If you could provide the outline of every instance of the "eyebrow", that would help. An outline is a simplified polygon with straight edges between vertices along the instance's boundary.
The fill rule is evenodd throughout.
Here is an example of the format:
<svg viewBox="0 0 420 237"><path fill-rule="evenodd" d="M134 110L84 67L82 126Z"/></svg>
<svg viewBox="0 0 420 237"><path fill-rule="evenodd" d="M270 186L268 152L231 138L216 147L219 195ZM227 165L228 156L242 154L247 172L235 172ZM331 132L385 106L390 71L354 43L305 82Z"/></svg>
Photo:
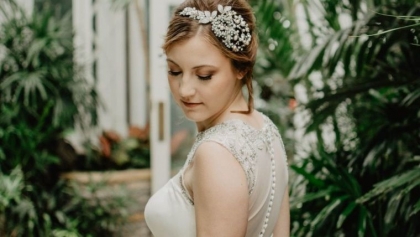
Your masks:
<svg viewBox="0 0 420 237"><path fill-rule="evenodd" d="M193 67L192 69L196 69L204 67L209 67L216 68L216 66L207 64L202 64L204 65L198 65ZM168 62L170 62L174 64L179 67L179 65L174 61L168 58L165 60Z"/></svg>

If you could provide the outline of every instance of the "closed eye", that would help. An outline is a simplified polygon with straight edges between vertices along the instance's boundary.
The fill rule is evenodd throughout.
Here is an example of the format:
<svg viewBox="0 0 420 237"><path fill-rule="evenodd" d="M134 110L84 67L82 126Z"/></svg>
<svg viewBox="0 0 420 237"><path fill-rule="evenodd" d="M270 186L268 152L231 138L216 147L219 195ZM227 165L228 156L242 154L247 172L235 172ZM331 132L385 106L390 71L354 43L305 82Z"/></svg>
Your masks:
<svg viewBox="0 0 420 237"><path fill-rule="evenodd" d="M172 76L177 76L181 74L183 72L179 71L168 71L168 74Z"/></svg>
<svg viewBox="0 0 420 237"><path fill-rule="evenodd" d="M210 80L212 77L212 75L202 76L197 75L200 80Z"/></svg>

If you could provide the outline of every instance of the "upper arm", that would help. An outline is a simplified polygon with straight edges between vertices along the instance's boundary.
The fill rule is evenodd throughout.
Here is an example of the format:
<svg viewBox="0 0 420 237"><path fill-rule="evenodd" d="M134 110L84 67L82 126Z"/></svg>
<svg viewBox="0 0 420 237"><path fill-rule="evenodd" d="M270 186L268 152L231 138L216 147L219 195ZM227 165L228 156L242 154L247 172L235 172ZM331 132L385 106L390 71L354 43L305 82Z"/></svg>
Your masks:
<svg viewBox="0 0 420 237"><path fill-rule="evenodd" d="M288 187L286 187L283 197L279 215L274 231L273 237L289 237L290 235L290 215L289 198L289 194Z"/></svg>
<svg viewBox="0 0 420 237"><path fill-rule="evenodd" d="M192 168L192 186L195 209L197 230L197 236L201 237L206 236L244 236L246 232L248 217L248 186L245 173L238 161L234 157L226 148L219 144L214 142L205 142L197 149L194 160L194 164Z"/></svg>

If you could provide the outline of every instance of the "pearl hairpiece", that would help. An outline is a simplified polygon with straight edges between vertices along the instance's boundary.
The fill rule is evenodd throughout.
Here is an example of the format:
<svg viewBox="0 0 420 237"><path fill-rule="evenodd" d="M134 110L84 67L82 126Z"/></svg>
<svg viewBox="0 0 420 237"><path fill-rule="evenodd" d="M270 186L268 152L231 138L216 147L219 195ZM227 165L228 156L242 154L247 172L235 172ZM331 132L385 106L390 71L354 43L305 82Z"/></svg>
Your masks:
<svg viewBox="0 0 420 237"><path fill-rule="evenodd" d="M204 11L196 10L196 8L187 7L183 9L180 13L181 16L188 16L191 18L198 20L200 24L205 24L212 23L212 30L217 37L221 38L226 47L236 52L241 51L249 44L251 40L251 36L250 31L248 25L241 15L238 15L236 11L232 10L232 6L226 6L218 5L218 11Z"/></svg>

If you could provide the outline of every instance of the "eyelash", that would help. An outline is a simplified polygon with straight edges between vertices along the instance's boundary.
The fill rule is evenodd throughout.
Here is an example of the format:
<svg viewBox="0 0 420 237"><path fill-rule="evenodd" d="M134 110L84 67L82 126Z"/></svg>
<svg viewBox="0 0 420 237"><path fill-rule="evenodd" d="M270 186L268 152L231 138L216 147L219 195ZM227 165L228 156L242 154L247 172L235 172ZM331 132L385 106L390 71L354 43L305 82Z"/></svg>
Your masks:
<svg viewBox="0 0 420 237"><path fill-rule="evenodd" d="M168 74L172 76L177 76L181 74L181 72L169 71L168 70Z"/></svg>
<svg viewBox="0 0 420 237"><path fill-rule="evenodd" d="M200 79L198 80L210 80L212 77L212 75L204 76L198 76L198 75L196 76ZM168 70L168 74L172 76L177 76L181 74L183 72L169 71Z"/></svg>
<svg viewBox="0 0 420 237"><path fill-rule="evenodd" d="M212 75L207 75L209 76L199 76L197 77L201 80L210 80L212 77Z"/></svg>

